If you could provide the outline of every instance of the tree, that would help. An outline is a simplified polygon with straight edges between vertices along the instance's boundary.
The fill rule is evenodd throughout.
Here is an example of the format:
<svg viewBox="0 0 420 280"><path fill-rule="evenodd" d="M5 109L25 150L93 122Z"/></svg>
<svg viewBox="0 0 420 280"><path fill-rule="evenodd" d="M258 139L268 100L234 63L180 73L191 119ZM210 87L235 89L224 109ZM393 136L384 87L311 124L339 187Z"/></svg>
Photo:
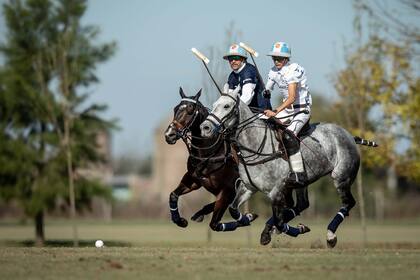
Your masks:
<svg viewBox="0 0 420 280"><path fill-rule="evenodd" d="M6 101L0 115L3 134L1 140L7 143L5 147L10 154L1 154L1 161L8 163L0 169L2 194L3 198L19 200L25 210L25 214L35 218L37 242L42 244L44 240L43 225L43 216L45 211L56 208L58 201L70 202L73 219L77 208L81 210L89 206L91 198L95 195L109 196L109 192L100 182L87 177L77 171L105 161L103 157L98 151L97 143L93 140L99 132L115 128L114 121L105 120L99 116L108 107L96 104L85 105L89 94L85 92L89 85L98 81L94 71L97 64L106 61L115 51L115 43L96 45L92 44L98 34L98 29L91 26L80 26L80 20L86 10L86 1L80 0L69 1L33 0L22 1L16 0L2 5L8 33L6 42L1 45L0 52L6 59L1 74L1 98ZM25 168L16 168L20 163L18 158L24 158ZM73 238L77 246L77 234Z"/></svg>
<svg viewBox="0 0 420 280"><path fill-rule="evenodd" d="M389 185L396 185L396 172L403 176L405 170L410 170L409 174L404 175L414 179L418 172L412 172L419 166L418 149L418 141L413 141L418 130L419 116L414 110L420 106L414 92L418 91L418 76L415 71L417 66L413 56L416 50L416 40L400 33L402 40L397 40L388 33L389 27L376 16L383 13L382 9L375 9L373 5L354 0L356 12L355 22L356 40L347 50L345 68L336 74L334 85L340 97L337 107L342 111L342 124L352 132L365 138L373 138L380 143L380 148L363 150L362 165L371 168L383 168L387 170L388 178ZM397 149L403 138L410 140L409 156ZM359 172L358 183L360 202L363 202L361 177ZM366 11L369 15L368 21L365 26L362 17ZM366 25L368 32L366 39L363 32ZM398 29L393 28L393 35L398 34ZM364 215L363 205L361 205L362 221ZM409 34L416 32L414 27ZM374 3L382 7L379 1ZM418 13L418 9L414 12Z"/></svg>
<svg viewBox="0 0 420 280"><path fill-rule="evenodd" d="M418 95L420 79L418 74L419 66L419 56L420 30L418 25L414 24L420 15L420 6L417 0L403 0L392 4L384 0L371 2L363 2L359 0L355 0L354 5L356 10L355 25L360 38L362 35L362 23L367 26L368 39L364 46L359 51L364 52L366 58L371 66L370 78L376 80L377 86L371 94L375 104L380 114L380 119L375 121L376 132L381 134L386 146L381 154L386 155L380 166L389 166L396 169L399 174L420 183L420 175L416 171L420 165L420 151L419 142L420 114L418 110L420 106L420 99ZM408 146L405 152L398 151L397 147ZM370 164L377 164L379 160L377 156Z"/></svg>

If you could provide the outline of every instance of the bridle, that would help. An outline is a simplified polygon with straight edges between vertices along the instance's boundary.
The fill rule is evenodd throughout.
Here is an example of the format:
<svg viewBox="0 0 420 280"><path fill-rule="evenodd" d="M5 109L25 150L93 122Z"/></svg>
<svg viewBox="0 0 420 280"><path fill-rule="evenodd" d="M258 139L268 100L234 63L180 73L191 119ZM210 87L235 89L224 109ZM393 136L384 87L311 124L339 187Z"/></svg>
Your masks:
<svg viewBox="0 0 420 280"><path fill-rule="evenodd" d="M194 123L196 119L199 114L199 107L196 100L189 98L182 98L180 103L185 102L194 103L193 113L194 115L188 122L185 126L181 126L181 125L178 121L174 119L169 126L170 127L174 129L176 134L177 139L181 138L185 138L188 132L190 132L190 128L193 123Z"/></svg>
<svg viewBox="0 0 420 280"><path fill-rule="evenodd" d="M231 98L235 103L234 107L230 110L228 114L227 114L221 119L211 112L207 118L207 120L210 122L215 126L217 132L221 134L226 134L226 133L229 129L225 127L225 124L226 120L227 120L233 116L237 115L239 111L239 104L240 100L239 97L235 99L235 98L228 94L222 93L221 96L225 96ZM236 121L233 126L236 127L239 121L238 117Z"/></svg>
<svg viewBox="0 0 420 280"><path fill-rule="evenodd" d="M190 113L195 115L190 119L186 125L182 127L180 123L175 118L169 126L170 127L174 128L178 139L182 139L186 146L189 153L189 157L199 162L195 164L195 170L201 170L205 168L210 164L217 164L215 168L209 172L212 173L222 168L231 157L230 149L222 134L219 134L217 138L213 142L203 146L197 146L193 141L197 141L208 140L208 138L193 135L194 128L192 128L197 118L201 115L200 110L202 109L209 110L196 100L189 98L181 98L181 104L183 101L187 102L194 103L194 108L192 113ZM204 156L200 156L200 152L211 153ZM223 151L220 156L215 154L220 152L220 147L222 147ZM176 117L177 110L174 115Z"/></svg>

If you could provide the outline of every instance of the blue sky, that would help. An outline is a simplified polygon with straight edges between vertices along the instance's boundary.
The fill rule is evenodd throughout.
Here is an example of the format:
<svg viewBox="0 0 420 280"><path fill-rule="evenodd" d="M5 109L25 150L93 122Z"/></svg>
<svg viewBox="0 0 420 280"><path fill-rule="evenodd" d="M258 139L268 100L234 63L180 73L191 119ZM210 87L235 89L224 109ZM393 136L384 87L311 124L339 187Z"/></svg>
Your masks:
<svg viewBox="0 0 420 280"><path fill-rule="evenodd" d="M310 89L333 98L335 94L329 78L336 70L342 67L343 55L342 50L344 42L350 43L353 38L353 15L352 2L345 0L323 0L285 1L281 0L239 1L193 1L181 0L177 1L91 0L83 20L84 24L91 24L99 26L101 30L99 41L105 42L113 40L117 42L118 48L114 57L97 68L100 84L94 86L92 100L108 104L110 108L106 116L118 118L122 129L113 133L113 155L126 154L143 157L151 153L153 146L153 136L156 126L172 112L172 108L179 102L178 87L183 86L188 93L192 94L202 87L203 67L190 51L191 46L203 51L212 46L228 50L228 45L224 45L226 28L234 21L236 29L242 32L242 40L252 46L261 54L268 53L274 41L286 41L292 46L292 60L302 65L307 70ZM262 55L256 59L263 78L267 74L272 62L267 56ZM0 23L0 32L4 35L4 25Z"/></svg>

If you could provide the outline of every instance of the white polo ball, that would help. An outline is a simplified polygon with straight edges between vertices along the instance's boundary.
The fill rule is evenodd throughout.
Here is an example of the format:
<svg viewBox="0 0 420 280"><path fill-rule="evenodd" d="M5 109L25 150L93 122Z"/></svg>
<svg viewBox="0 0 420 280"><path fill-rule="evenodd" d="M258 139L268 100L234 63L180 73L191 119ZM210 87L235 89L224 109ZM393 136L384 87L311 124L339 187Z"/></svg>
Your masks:
<svg viewBox="0 0 420 280"><path fill-rule="evenodd" d="M102 240L98 240L95 242L95 246L98 248L100 248L104 246L104 242Z"/></svg>

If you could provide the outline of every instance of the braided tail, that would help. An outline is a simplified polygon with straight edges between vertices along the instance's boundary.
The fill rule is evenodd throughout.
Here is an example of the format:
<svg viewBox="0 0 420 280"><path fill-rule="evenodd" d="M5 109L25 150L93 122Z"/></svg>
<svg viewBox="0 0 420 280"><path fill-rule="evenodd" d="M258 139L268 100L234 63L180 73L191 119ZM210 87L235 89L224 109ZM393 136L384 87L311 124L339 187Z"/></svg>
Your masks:
<svg viewBox="0 0 420 280"><path fill-rule="evenodd" d="M376 142L372 141L366 140L358 136L354 136L355 143L361 145L376 147L379 145Z"/></svg>

